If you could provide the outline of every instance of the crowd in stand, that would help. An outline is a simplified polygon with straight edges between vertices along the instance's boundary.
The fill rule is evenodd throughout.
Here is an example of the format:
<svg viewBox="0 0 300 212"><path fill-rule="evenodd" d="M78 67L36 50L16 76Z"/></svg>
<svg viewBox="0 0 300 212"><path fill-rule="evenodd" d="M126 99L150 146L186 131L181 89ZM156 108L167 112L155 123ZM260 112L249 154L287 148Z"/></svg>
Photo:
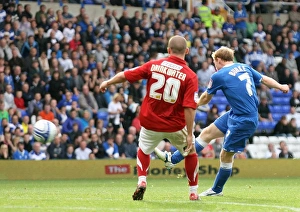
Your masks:
<svg viewBox="0 0 300 212"><path fill-rule="evenodd" d="M238 4L233 16L223 17L220 13L220 8L216 7L213 11L208 7L206 1L202 1L203 5L191 12L175 14L153 8L150 15L137 10L132 18L128 16L128 11L124 10L120 16L115 10L105 9L104 16L99 16L96 22L90 19L88 12L82 7L77 14L70 14L67 4L57 11L40 4L40 10L33 15L30 4L23 5L11 3L0 6L0 159L72 159L135 158L140 127L139 116L140 105L145 94L145 81L136 82L132 84L124 83L117 86L111 85L105 94L99 91L99 86L102 81L108 79L117 73L143 64L152 59L157 58L158 52L165 53L168 40L172 35L180 35L186 38L190 52L185 58L190 68L198 75L200 93L209 83L210 77L215 71L210 54L222 45L226 45L235 50L235 60L253 66L256 70L277 80L281 83L287 83L294 92L291 101L291 114L286 116L282 123L283 127L276 127L281 133L299 135L298 113L300 85L298 77L300 60L299 44L300 40L299 24L300 14L296 5L291 8L288 21L284 23L278 18L275 23L263 24L261 15L255 16L247 13L242 4ZM53 122L61 132L49 146L34 141L32 134L33 124L40 119L45 119ZM218 111L218 106L208 107L206 124L211 123L225 111ZM272 98L268 89L261 86L258 90L262 104L271 104ZM272 121L272 114L261 107L260 116L261 121ZM195 134L199 133L204 124L198 122L195 127ZM283 58L279 65L275 65L274 56L279 56ZM251 47L244 37L252 41ZM283 128L293 130L282 132ZM216 155L209 150L207 154ZM285 127L289 122L292 127Z"/></svg>

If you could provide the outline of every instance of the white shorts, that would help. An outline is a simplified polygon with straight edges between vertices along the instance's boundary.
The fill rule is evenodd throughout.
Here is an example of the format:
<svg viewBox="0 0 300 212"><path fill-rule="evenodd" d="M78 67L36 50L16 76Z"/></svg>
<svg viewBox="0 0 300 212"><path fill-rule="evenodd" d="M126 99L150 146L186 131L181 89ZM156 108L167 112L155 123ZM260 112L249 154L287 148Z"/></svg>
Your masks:
<svg viewBox="0 0 300 212"><path fill-rule="evenodd" d="M158 145L163 139L168 139L172 144L175 147L183 154L184 150L187 145L186 141L187 131L186 127L183 128L183 129L176 132L159 132L148 130L143 127L142 127L140 132L139 141L139 147L144 153L148 155L151 154Z"/></svg>

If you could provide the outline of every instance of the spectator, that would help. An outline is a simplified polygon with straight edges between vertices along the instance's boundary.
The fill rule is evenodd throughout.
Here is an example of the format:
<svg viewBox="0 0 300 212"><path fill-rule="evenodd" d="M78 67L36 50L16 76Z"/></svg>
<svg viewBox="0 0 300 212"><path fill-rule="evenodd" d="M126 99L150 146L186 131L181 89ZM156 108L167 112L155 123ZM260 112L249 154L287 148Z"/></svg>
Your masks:
<svg viewBox="0 0 300 212"><path fill-rule="evenodd" d="M300 96L298 92L299 91L294 90L292 93L292 97L290 99L290 106L293 107L297 108L300 107Z"/></svg>
<svg viewBox="0 0 300 212"><path fill-rule="evenodd" d="M139 116L140 110L140 106L137 106L135 116L132 121L131 126L135 127L137 131L137 133L139 133L141 129L141 126Z"/></svg>
<svg viewBox="0 0 300 212"><path fill-rule="evenodd" d="M63 51L62 56L63 57L58 59L58 60L60 64L60 65L63 69L65 71L69 69L75 68L74 67L71 59L69 59L68 54L68 52L67 51Z"/></svg>
<svg viewBox="0 0 300 212"><path fill-rule="evenodd" d="M29 125L30 120L28 115L27 114L23 116L22 119L22 123L21 124L23 131L24 134L28 133L28 131L30 124Z"/></svg>
<svg viewBox="0 0 300 212"><path fill-rule="evenodd" d="M277 81L279 81L277 73L275 70L275 69L274 65L270 65L267 70L266 75L267 76Z"/></svg>
<svg viewBox="0 0 300 212"><path fill-rule="evenodd" d="M283 74L280 78L279 76L279 83L283 83L288 85L291 88L289 89L293 89L295 81L294 83L294 79L293 76L291 72L287 67L284 71L284 76Z"/></svg>
<svg viewBox="0 0 300 212"><path fill-rule="evenodd" d="M31 160L46 160L46 155L45 153L41 151L41 143L37 142L34 142L33 147L33 149L30 153L29 151L29 156Z"/></svg>
<svg viewBox="0 0 300 212"><path fill-rule="evenodd" d="M44 106L44 110L43 110L39 112L39 116L40 116L44 119L49 121L53 121L55 117L54 116L53 112L51 110L50 104L45 104Z"/></svg>
<svg viewBox="0 0 300 212"><path fill-rule="evenodd" d="M262 96L260 100L261 100L259 105L258 108L259 117L259 121L264 122L268 121L271 122L273 121L272 115L268 104L267 99L265 96Z"/></svg>
<svg viewBox="0 0 300 212"><path fill-rule="evenodd" d="M255 16L254 14L250 14L249 16L249 20L246 22L247 30L247 38L252 39L253 39L253 35L256 30L257 32L257 25L255 21Z"/></svg>
<svg viewBox="0 0 300 212"><path fill-rule="evenodd" d="M263 29L263 25L261 24L257 24L257 29L253 34L253 39L256 40L256 38L260 38L259 39L260 42L264 42L265 41L266 33Z"/></svg>
<svg viewBox="0 0 300 212"><path fill-rule="evenodd" d="M90 116L90 112L88 110L84 110L82 116L82 118L79 118L81 129L80 129L82 132L86 130L89 126L89 122L91 118Z"/></svg>
<svg viewBox="0 0 300 212"><path fill-rule="evenodd" d="M36 72L33 76L32 84L31 85L30 90L33 94L33 95L37 93L40 93L44 98L45 93L45 89L44 84L45 84L41 79L40 75L37 73ZM37 64L37 62L34 62L34 64Z"/></svg>
<svg viewBox="0 0 300 212"><path fill-rule="evenodd" d="M255 43L254 42L252 49L253 47L252 51L245 55L245 63L253 67L253 68L257 68L260 64L265 62L264 59L265 58L264 54L259 48L259 44Z"/></svg>
<svg viewBox="0 0 300 212"><path fill-rule="evenodd" d="M86 85L85 84L82 88L82 92L79 96L79 100L78 100L80 108L84 110L89 110L91 113L96 114L98 111L98 106L96 101L94 97L92 92L90 90L89 92L89 87Z"/></svg>
<svg viewBox="0 0 300 212"><path fill-rule="evenodd" d="M246 25L247 17L248 17L247 14L246 10L243 7L243 5L240 1L237 5L237 9L234 13L234 18L236 23L236 27L237 35L238 39L242 39L247 37L247 23Z"/></svg>
<svg viewBox="0 0 300 212"><path fill-rule="evenodd" d="M28 151L24 149L24 142L19 141L17 145L17 150L14 152L13 157L14 160L29 160L30 158L29 159L29 155Z"/></svg>
<svg viewBox="0 0 300 212"><path fill-rule="evenodd" d="M213 148L215 156L215 158L220 158L220 153L222 149L223 143L223 138L218 138L214 140L216 141L212 143Z"/></svg>
<svg viewBox="0 0 300 212"><path fill-rule="evenodd" d="M227 42L232 42L233 39L237 38L236 31L236 29L234 19L231 15L228 15L227 17L227 21L224 23L222 27L219 28L221 28L224 35L224 40L229 41Z"/></svg>
<svg viewBox="0 0 300 212"><path fill-rule="evenodd" d="M218 27L218 28L222 29L223 25L225 22L223 15L221 15L221 12L220 7L216 6L214 10L214 14L212 16L212 20L216 22ZM192 26L191 28L193 28Z"/></svg>
<svg viewBox="0 0 300 212"><path fill-rule="evenodd" d="M206 61L202 63L202 67L201 69L197 71L198 80L199 84L198 86L201 88L206 88L208 86L210 79L210 78L215 71L216 70L211 69Z"/></svg>
<svg viewBox="0 0 300 212"><path fill-rule="evenodd" d="M206 30L207 29L209 29L212 25L212 19L213 19L212 15L211 10L208 6L208 1L206 0L202 0L202 4L198 9L199 15L202 22L204 22Z"/></svg>
<svg viewBox="0 0 300 212"><path fill-rule="evenodd" d="M87 147L87 142L84 140L80 142L80 146L79 147L75 149L76 159L79 160L89 160L89 157L92 152L92 150L88 148Z"/></svg>
<svg viewBox="0 0 300 212"><path fill-rule="evenodd" d="M288 125L288 121L286 116L282 116L280 120L279 120L275 126L273 134L276 136L290 136Z"/></svg>
<svg viewBox="0 0 300 212"><path fill-rule="evenodd" d="M70 133L72 133L74 126L75 122L78 126L80 130L80 125L81 127L79 120L77 118L77 111L74 109L73 108L70 112L70 115L67 120L63 123L62 128L62 133L67 133L71 138Z"/></svg>
<svg viewBox="0 0 300 212"><path fill-rule="evenodd" d="M260 87L260 88L257 92L260 99L265 98L267 98L267 102L270 106L273 102L273 97L271 93L269 88L265 85L263 83Z"/></svg>
<svg viewBox="0 0 300 212"><path fill-rule="evenodd" d="M14 101L17 109L22 110L20 111L24 111L26 109L25 105L24 100L22 97L22 92L21 90L17 90L16 92L16 96L14 97Z"/></svg>
<svg viewBox="0 0 300 212"><path fill-rule="evenodd" d="M288 131L291 135L295 137L299 136L299 131L297 127L297 123L295 118L293 118L289 121L288 126Z"/></svg>
<svg viewBox="0 0 300 212"><path fill-rule="evenodd" d="M60 79L60 76L59 72L55 71L54 71L51 79L49 83L49 93L50 93L52 98L56 99L58 103L61 100L63 92L64 92L65 86L64 88L64 83L62 79Z"/></svg>
<svg viewBox="0 0 300 212"><path fill-rule="evenodd" d="M117 130L120 126L121 122L120 121L120 115L123 111L123 109L120 102L121 98L121 97L119 93L116 93L113 98L113 101L110 102L108 106L109 118L109 123L111 123L112 124L114 128L114 132L117 132Z"/></svg>
<svg viewBox="0 0 300 212"><path fill-rule="evenodd" d="M16 66L23 68L24 64L23 58L22 58L18 49L16 48L18 47L14 47L13 49L12 47L12 57L9 61L8 63L12 71Z"/></svg>
<svg viewBox="0 0 300 212"><path fill-rule="evenodd" d="M14 97L12 87L11 85L6 85L6 92L4 94L4 109L15 108L16 108L16 106L14 102Z"/></svg>
<svg viewBox="0 0 300 212"><path fill-rule="evenodd" d="M61 142L61 138L60 136L56 136L55 138L47 148L47 152L49 160L50 159L61 159L65 158L65 154L66 150L65 144Z"/></svg>
<svg viewBox="0 0 300 212"><path fill-rule="evenodd" d="M4 119L9 120L9 115L7 109L5 109L5 103L1 98L0 101L0 120Z"/></svg>
<svg viewBox="0 0 300 212"><path fill-rule="evenodd" d="M207 115L206 125L208 126L216 120L219 116L218 113L219 115L218 107L214 104L211 108Z"/></svg>
<svg viewBox="0 0 300 212"><path fill-rule="evenodd" d="M138 148L137 144L135 140L135 136L131 134L128 134L127 136L126 143L124 145L125 150L125 154L126 158L136 158L137 154L137 148Z"/></svg>
<svg viewBox="0 0 300 212"><path fill-rule="evenodd" d="M67 134L69 138L68 143L73 144L75 144L75 141L80 135L81 137L82 131L80 131L79 126L77 122L74 122L72 126L72 128L68 134Z"/></svg>
<svg viewBox="0 0 300 212"><path fill-rule="evenodd" d="M291 106L290 109L290 113L286 114L287 120L290 121L291 121L291 120L293 117L296 121L297 128L300 129L300 113L297 112L295 107Z"/></svg>
<svg viewBox="0 0 300 212"><path fill-rule="evenodd" d="M118 147L116 143L114 143L114 137L110 137L112 136L108 137L107 141L104 142L103 145L106 155L106 157L113 159L118 159L120 157Z"/></svg>
<svg viewBox="0 0 300 212"><path fill-rule="evenodd" d="M126 139L124 138L126 137L124 133L124 135L120 133L119 133L117 134L116 134L115 138L115 142L118 148L119 158L124 159L126 158L125 151L126 151L125 146ZM121 129L123 128L118 128Z"/></svg>
<svg viewBox="0 0 300 212"><path fill-rule="evenodd" d="M93 154L94 154L97 159L103 159L105 157L105 153L103 145L101 140L96 133L95 133L91 135L91 142L88 143L87 147L91 149Z"/></svg>
<svg viewBox="0 0 300 212"><path fill-rule="evenodd" d="M288 148L286 144L285 147L284 145L280 153L279 154L279 158L287 158L285 159L290 158L294 158L292 152L288 151Z"/></svg>
<svg viewBox="0 0 300 212"><path fill-rule="evenodd" d="M74 146L71 144L70 143L67 147L65 155L65 158L63 159L70 159L68 160L75 159L76 159L76 156L74 150Z"/></svg>
<svg viewBox="0 0 300 212"><path fill-rule="evenodd" d="M52 26L47 32L47 33L46 37L50 37L51 32L53 31L55 35L54 37L59 41L60 41L62 40L64 36L62 32L58 29L58 24L57 22L54 22L53 21Z"/></svg>
<svg viewBox="0 0 300 212"><path fill-rule="evenodd" d="M43 108L43 104L41 100L41 94L39 93L35 93L34 98L33 100L28 103L28 113L30 116L33 115L37 115Z"/></svg>
<svg viewBox="0 0 300 212"><path fill-rule="evenodd" d="M222 40L224 36L222 31L220 27L218 27L218 25L216 21L214 21L212 22L212 26L213 27L209 28L208 32L210 36L211 37L209 38L214 40L214 45L219 46L221 46L221 40Z"/></svg>
<svg viewBox="0 0 300 212"><path fill-rule="evenodd" d="M0 160L6 160L10 159L8 148L8 145L3 143L1 143L0 148Z"/></svg>
<svg viewBox="0 0 300 212"><path fill-rule="evenodd" d="M266 160L267 159L274 158L278 158L280 152L277 148L276 150L273 143L269 143L268 146L268 150L265 155Z"/></svg>

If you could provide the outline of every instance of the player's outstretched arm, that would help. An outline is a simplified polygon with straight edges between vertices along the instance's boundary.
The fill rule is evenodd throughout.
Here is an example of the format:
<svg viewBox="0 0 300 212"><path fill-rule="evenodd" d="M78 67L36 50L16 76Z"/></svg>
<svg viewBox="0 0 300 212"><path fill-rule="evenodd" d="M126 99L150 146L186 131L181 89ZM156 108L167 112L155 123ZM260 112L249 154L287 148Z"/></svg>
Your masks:
<svg viewBox="0 0 300 212"><path fill-rule="evenodd" d="M262 78L262 81L261 82L270 88L273 88L281 90L284 94L285 93L289 92L289 86L286 84L281 84L279 83L275 80L269 77L264 75Z"/></svg>
<svg viewBox="0 0 300 212"><path fill-rule="evenodd" d="M115 76L110 79L106 81L103 81L100 86L100 90L103 92L105 92L105 91L109 85L121 83L126 81L126 79L124 73L125 72L119 72L119 73L115 75Z"/></svg>
<svg viewBox="0 0 300 212"><path fill-rule="evenodd" d="M209 103L213 96L213 95L208 94L206 90L204 93L202 93L198 101L197 106L201 106L206 104Z"/></svg>

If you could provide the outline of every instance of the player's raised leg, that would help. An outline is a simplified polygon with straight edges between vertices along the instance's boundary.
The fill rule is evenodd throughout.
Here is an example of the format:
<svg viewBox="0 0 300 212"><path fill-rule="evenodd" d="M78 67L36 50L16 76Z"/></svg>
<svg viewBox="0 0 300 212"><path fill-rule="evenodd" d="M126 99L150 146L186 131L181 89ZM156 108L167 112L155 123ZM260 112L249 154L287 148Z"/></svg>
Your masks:
<svg viewBox="0 0 300 212"><path fill-rule="evenodd" d="M195 148L197 153L200 154L200 153L208 144L211 140L221 137L223 137L227 129L227 124L228 114L230 113L226 113L220 117L216 120L218 122L213 123L207 127L203 129L203 130L199 136L195 139ZM184 157L180 152L179 150L175 151L173 155L170 153L165 151L165 152L162 151L157 148L155 148L155 152L159 159L160 159L165 162L165 164L166 168L170 169L174 167L179 162L184 159ZM217 123L217 126L214 124Z"/></svg>

